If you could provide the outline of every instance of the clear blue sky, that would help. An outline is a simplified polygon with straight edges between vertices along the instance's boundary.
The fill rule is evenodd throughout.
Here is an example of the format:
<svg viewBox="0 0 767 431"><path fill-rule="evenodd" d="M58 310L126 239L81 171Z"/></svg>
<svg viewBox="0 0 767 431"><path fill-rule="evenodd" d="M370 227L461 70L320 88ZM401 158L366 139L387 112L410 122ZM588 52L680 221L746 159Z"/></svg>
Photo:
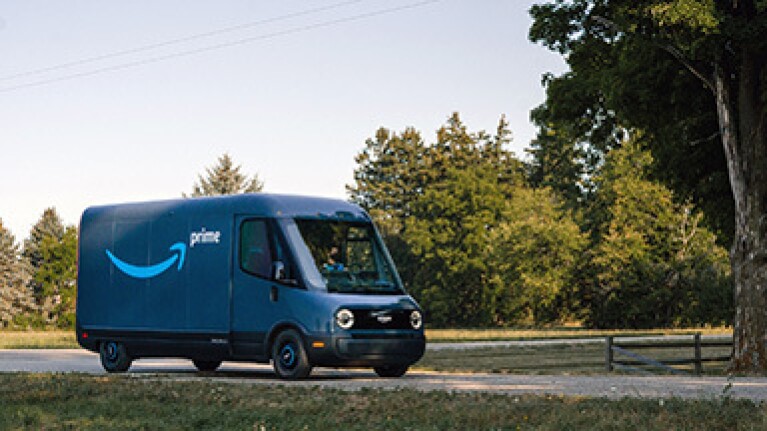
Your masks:
<svg viewBox="0 0 767 431"><path fill-rule="evenodd" d="M530 0L443 0L393 12L363 17L376 11L416 4L420 0L305 0L266 1L244 0L199 1L181 0L26 0L0 2L0 143L3 157L0 172L0 217L21 241L45 208L54 205L67 223L77 223L81 212L89 205L177 197L191 189L196 177L227 151L246 173L259 173L267 192L346 197L345 185L351 182L355 156L378 127L400 130L414 125L429 142L450 113L458 110L471 130L493 130L502 113L507 116L514 136L513 150L520 156L536 132L529 122L529 110L542 102L541 73L561 73L565 67L560 57L527 40ZM36 74L32 71L210 32L217 34ZM270 22L226 32L220 30L264 20ZM286 19L274 19L324 7L329 9ZM178 57L171 56L195 50L202 52Z"/></svg>

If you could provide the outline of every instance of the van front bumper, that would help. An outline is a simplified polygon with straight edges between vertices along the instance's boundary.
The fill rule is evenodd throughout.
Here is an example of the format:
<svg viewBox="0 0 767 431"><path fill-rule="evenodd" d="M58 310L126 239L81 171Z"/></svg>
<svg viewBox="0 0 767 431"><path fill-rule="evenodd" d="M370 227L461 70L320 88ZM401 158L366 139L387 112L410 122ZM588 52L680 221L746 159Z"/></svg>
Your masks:
<svg viewBox="0 0 767 431"><path fill-rule="evenodd" d="M418 361L424 354L426 341L422 331L398 331L394 333L346 333L329 337L314 337L308 347L310 359L313 364L319 366L360 366L371 367L385 365L410 365Z"/></svg>

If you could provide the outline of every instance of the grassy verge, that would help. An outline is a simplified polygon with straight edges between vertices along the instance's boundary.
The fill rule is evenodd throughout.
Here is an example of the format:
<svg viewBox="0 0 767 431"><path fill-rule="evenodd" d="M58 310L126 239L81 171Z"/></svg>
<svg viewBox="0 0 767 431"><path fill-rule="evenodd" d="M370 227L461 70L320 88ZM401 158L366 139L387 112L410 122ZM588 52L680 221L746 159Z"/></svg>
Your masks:
<svg viewBox="0 0 767 431"><path fill-rule="evenodd" d="M732 335L732 328L722 327L717 328L663 329L633 330L588 330L590 329L574 328L528 329L427 329L426 335L429 342L491 341L510 340L545 339L592 338L611 336L645 336L676 335L689 335L700 332L704 335Z"/></svg>
<svg viewBox="0 0 767 431"><path fill-rule="evenodd" d="M431 343L448 342L517 340L540 339L594 338L607 336L676 335L692 334L698 332L708 335L732 335L732 328L676 329L644 330L588 330L577 328L556 328L552 329L439 329L427 330L427 338ZM74 331L63 331L59 330L45 331L20 331L0 330L0 349L37 348L78 348Z"/></svg>
<svg viewBox="0 0 767 431"><path fill-rule="evenodd" d="M747 401L724 400L702 400L698 401L629 399L614 401L599 399L430 392L423 393L412 390L365 390L350 392L313 387L309 388L197 382L152 381L136 378L38 374L0 374L0 429L132 429L252 429L256 430L337 429L351 430L390 429L438 430L445 429L536 429L540 430L591 429L695 430L700 429L764 429L767 425L767 407Z"/></svg>
<svg viewBox="0 0 767 431"><path fill-rule="evenodd" d="M75 348L79 347L77 343L74 330L68 331L6 331L4 330L0 332L0 349L46 348Z"/></svg>
<svg viewBox="0 0 767 431"><path fill-rule="evenodd" d="M605 372L605 346L601 343L568 345L520 347L505 347L459 350L428 350L420 361L416 364L417 368L437 371L460 372L483 372L529 374L593 374ZM693 348L674 348L672 349L645 349L638 351L641 355L658 360L693 358ZM725 356L730 354L730 347L705 347L702 352L704 357ZM706 363L703 368L703 374L720 375L725 373L725 363ZM685 366L678 369L692 371L692 366ZM652 370L657 373L661 371Z"/></svg>

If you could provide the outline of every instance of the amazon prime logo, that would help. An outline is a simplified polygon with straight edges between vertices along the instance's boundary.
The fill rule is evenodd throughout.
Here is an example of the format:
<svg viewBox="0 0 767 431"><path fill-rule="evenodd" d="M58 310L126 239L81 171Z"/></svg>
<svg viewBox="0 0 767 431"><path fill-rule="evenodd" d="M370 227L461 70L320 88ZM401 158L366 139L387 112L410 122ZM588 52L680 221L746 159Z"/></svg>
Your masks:
<svg viewBox="0 0 767 431"><path fill-rule="evenodd" d="M186 252L186 244L179 242L170 246L169 250L174 253L170 257L159 263L153 265L141 266L128 263L115 256L110 250L105 250L109 260L121 271L132 278L145 279L152 278L164 272L177 263L177 270L181 271L185 260Z"/></svg>
<svg viewBox="0 0 767 431"><path fill-rule="evenodd" d="M220 244L221 231L206 231L206 227L202 227L200 231L190 233L189 243L189 247L193 249L196 244Z"/></svg>

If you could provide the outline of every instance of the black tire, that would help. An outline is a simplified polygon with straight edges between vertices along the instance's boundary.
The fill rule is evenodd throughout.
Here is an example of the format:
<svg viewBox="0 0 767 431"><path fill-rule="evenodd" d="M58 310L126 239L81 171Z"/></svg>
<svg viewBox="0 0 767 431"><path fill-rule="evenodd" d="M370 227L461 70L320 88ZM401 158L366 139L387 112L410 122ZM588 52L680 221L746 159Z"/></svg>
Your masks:
<svg viewBox="0 0 767 431"><path fill-rule="evenodd" d="M402 377L408 371L409 365L388 365L384 366L375 367L374 370L378 376L386 378L395 378Z"/></svg>
<svg viewBox="0 0 767 431"><path fill-rule="evenodd" d="M193 364L199 371L204 372L212 372L216 370L220 366L222 361L197 360L192 360Z"/></svg>
<svg viewBox="0 0 767 431"><path fill-rule="evenodd" d="M289 329L279 333L272 346L272 352L271 356L275 372L281 379L292 380L303 379L309 376L312 370L301 335L294 330Z"/></svg>
<svg viewBox="0 0 767 431"><path fill-rule="evenodd" d="M128 354L124 344L113 341L105 341L100 344L99 350L102 367L109 373L121 373L126 371L131 367L132 359Z"/></svg>

